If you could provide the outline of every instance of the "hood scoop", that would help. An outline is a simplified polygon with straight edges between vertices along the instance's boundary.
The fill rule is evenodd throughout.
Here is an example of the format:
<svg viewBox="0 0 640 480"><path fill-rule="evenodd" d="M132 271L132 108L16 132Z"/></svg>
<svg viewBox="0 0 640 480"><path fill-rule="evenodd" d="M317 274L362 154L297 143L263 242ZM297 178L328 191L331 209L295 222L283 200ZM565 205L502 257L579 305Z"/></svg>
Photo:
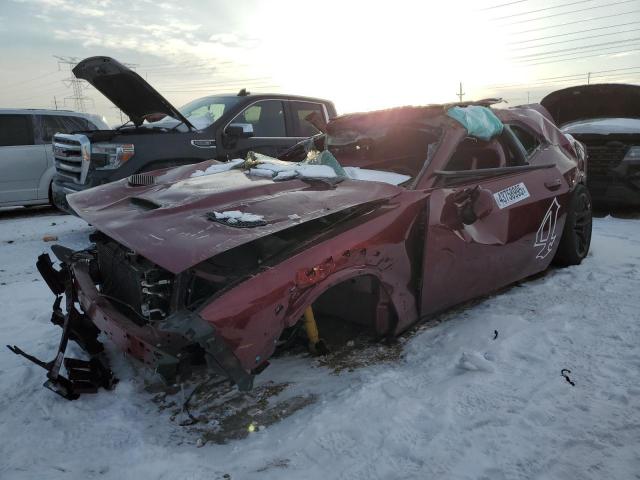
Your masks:
<svg viewBox="0 0 640 480"><path fill-rule="evenodd" d="M145 198L139 197L130 197L129 201L133 205L147 211L157 209L163 206L151 200Z"/></svg>
<svg viewBox="0 0 640 480"><path fill-rule="evenodd" d="M146 174L135 174L128 177L128 184L131 186L148 186L156 184L156 177L152 175Z"/></svg>

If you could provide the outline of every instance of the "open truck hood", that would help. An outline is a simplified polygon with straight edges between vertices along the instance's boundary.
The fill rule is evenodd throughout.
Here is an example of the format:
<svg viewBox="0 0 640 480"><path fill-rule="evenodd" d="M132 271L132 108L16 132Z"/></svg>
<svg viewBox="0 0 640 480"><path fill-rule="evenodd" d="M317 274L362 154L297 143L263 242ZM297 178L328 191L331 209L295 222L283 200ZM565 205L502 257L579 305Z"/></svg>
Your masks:
<svg viewBox="0 0 640 480"><path fill-rule="evenodd" d="M572 87L553 92L542 99L540 103L548 110L558 126L576 121L601 118L640 118L640 86L623 84L592 84Z"/></svg>
<svg viewBox="0 0 640 480"><path fill-rule="evenodd" d="M109 57L97 56L88 58L80 62L73 68L73 72L76 77L85 80L104 95L130 118L136 126L141 125L145 115L156 113L163 113L183 122L191 128L195 127L170 103L148 83L140 76L124 65Z"/></svg>
<svg viewBox="0 0 640 480"><path fill-rule="evenodd" d="M125 179L72 194L67 197L69 203L79 216L102 232L141 255L173 273L179 273L217 254L276 232L359 205L388 199L400 193L403 188L376 182L346 180L334 186L321 182L310 182L297 179L275 182L270 179L247 176L241 169L191 178L193 172L207 167L212 161L168 170L155 177L155 184L147 186L133 186ZM206 214L234 210L264 216L265 225L242 228L227 225L210 220Z"/></svg>

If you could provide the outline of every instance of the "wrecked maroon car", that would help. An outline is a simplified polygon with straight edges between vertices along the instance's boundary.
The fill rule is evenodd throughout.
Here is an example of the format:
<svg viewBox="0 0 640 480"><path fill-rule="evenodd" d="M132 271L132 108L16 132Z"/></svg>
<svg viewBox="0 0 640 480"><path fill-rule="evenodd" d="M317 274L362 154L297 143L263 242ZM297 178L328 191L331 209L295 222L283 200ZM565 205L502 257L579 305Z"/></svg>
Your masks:
<svg viewBox="0 0 640 480"><path fill-rule="evenodd" d="M541 102L550 113L561 130L586 146L589 160L588 185L595 207L640 207L640 86L624 84L591 84L571 87L556 91L543 98Z"/></svg>
<svg viewBox="0 0 640 480"><path fill-rule="evenodd" d="M53 321L63 327L63 337L56 360L46 363L10 347L48 370L47 386L69 399L101 387L112 388L114 380L97 337L99 333L170 382L183 381L195 368L205 368L249 390L255 376L269 365L269 359L297 325L306 331L312 349L320 350L325 318L330 317L370 332L378 339L394 338L419 321L449 307L489 293L546 269L552 261L562 265L578 265L588 253L591 233L591 201L586 187L584 149L561 133L554 124L533 108L493 109L485 102L403 108L341 116L329 122L325 136L309 140L302 162L288 162L255 154L225 163L212 161L134 176L72 195L68 199L78 215L96 228L90 248L75 252L60 246L52 248L62 267L57 271L46 254L39 259L37 266L56 296ZM67 340L74 340L89 352L91 360L63 359ZM60 373L64 362L69 377Z"/></svg>

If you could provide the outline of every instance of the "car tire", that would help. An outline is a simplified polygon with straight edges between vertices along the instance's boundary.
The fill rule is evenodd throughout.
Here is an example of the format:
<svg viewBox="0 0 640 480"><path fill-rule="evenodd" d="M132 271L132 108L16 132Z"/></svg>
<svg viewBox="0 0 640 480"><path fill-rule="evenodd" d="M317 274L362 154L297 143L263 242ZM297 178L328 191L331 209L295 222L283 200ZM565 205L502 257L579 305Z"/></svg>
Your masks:
<svg viewBox="0 0 640 480"><path fill-rule="evenodd" d="M592 204L591 197L587 188L582 184L578 184L572 193L566 220L559 246L554 259L555 264L561 266L579 265L589 252L592 232Z"/></svg>

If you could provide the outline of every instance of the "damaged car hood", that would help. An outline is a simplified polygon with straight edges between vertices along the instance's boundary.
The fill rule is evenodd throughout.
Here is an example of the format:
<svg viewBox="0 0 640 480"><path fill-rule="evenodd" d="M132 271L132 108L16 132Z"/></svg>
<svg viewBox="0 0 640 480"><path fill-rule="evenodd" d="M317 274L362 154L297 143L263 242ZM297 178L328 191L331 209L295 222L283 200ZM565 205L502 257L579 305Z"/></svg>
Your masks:
<svg viewBox="0 0 640 480"><path fill-rule="evenodd" d="M79 216L102 232L139 254L173 273L179 273L217 254L276 232L356 206L389 199L399 194L403 189L392 185L375 182L345 180L336 185L296 179L278 182L266 178L252 177L237 169L210 175L191 177L192 173L214 162L206 162L160 172L150 181L151 175L143 174L151 185L141 185L126 179L68 195L69 203ZM215 221L215 213L235 212L264 217L262 221L252 225L235 226Z"/></svg>
<svg viewBox="0 0 640 480"><path fill-rule="evenodd" d="M72 71L77 78L85 80L98 90L131 119L136 126L142 125L145 115L157 113L163 113L181 121L191 128L195 127L170 103L137 73L110 57L97 56L85 59L76 65Z"/></svg>
<svg viewBox="0 0 640 480"><path fill-rule="evenodd" d="M540 103L547 109L558 126L576 121L600 118L633 118L640 119L640 86L623 84L593 84L571 87L553 92L542 99Z"/></svg>

